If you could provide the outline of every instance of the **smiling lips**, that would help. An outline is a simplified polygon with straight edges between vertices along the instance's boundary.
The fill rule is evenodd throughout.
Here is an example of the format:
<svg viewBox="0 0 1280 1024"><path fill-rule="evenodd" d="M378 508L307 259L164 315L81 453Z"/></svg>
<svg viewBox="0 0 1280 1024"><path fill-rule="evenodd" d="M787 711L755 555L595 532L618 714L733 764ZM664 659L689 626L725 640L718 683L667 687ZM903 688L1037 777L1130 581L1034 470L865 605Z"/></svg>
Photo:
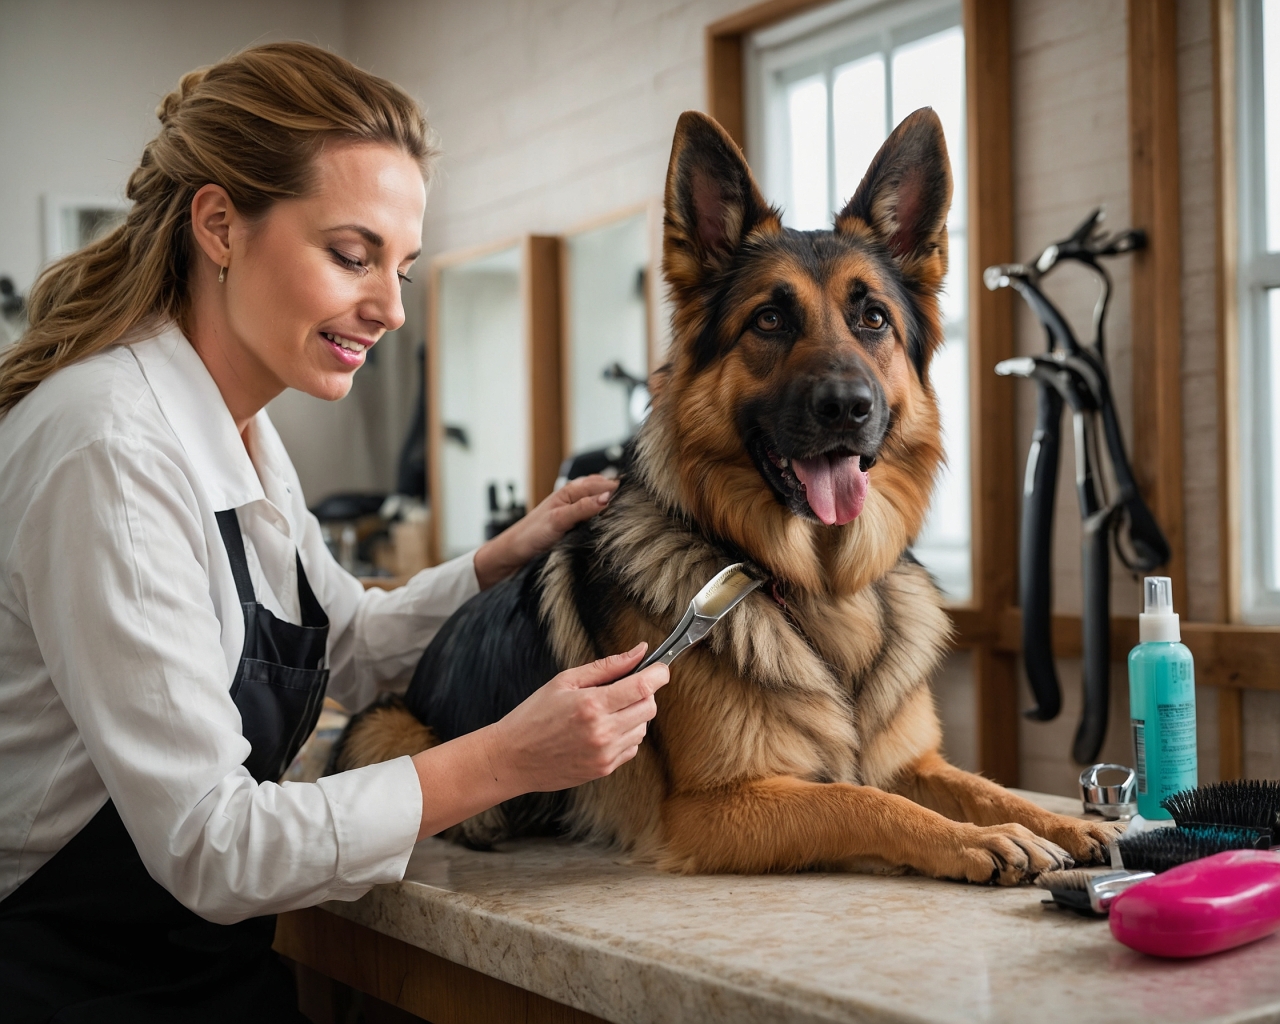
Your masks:
<svg viewBox="0 0 1280 1024"><path fill-rule="evenodd" d="M373 342L366 342L329 332L320 331L320 334L343 363L349 366L359 366L363 361L364 355L367 349L372 346Z"/></svg>

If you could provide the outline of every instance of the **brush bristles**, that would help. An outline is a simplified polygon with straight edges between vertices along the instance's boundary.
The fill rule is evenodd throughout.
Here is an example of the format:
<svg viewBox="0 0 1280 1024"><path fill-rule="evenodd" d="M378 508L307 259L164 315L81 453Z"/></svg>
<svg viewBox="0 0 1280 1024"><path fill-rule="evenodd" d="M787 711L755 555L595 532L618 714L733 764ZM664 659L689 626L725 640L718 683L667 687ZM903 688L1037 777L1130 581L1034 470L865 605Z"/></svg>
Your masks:
<svg viewBox="0 0 1280 1024"><path fill-rule="evenodd" d="M1105 874L1114 872L1085 869L1069 869L1043 872L1036 876L1034 884L1040 888L1052 891L1085 891L1090 879Z"/></svg>
<svg viewBox="0 0 1280 1024"><path fill-rule="evenodd" d="M700 595L696 607L698 614L708 617L716 617L723 613L743 591L759 584L738 566L730 566L724 570L712 581L712 585L705 595Z"/></svg>
<svg viewBox="0 0 1280 1024"><path fill-rule="evenodd" d="M1249 849L1256 848L1262 833L1258 830L1245 827L1211 825L1182 828L1158 828L1121 839L1116 843L1126 870L1144 870L1159 873L1182 864L1228 850Z"/></svg>
<svg viewBox="0 0 1280 1024"><path fill-rule="evenodd" d="M1280 818L1280 782L1265 780L1233 780L1211 784L1176 794L1161 801L1161 806L1169 812L1179 827L1195 825L1222 825L1241 826L1270 832L1273 844L1280 840L1278 825Z"/></svg>

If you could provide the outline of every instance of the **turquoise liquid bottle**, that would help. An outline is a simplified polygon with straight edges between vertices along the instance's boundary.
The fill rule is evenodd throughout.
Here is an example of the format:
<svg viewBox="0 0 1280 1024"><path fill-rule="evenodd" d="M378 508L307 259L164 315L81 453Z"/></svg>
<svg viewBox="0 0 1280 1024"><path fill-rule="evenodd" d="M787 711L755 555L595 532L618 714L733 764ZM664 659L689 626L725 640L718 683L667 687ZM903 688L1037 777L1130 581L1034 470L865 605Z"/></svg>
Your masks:
<svg viewBox="0 0 1280 1024"><path fill-rule="evenodd" d="M1147 576L1144 580L1144 611L1139 617L1139 643L1130 653L1128 661L1130 689L1130 708L1137 778L1138 814L1147 819L1168 819L1172 816L1160 806L1161 799L1198 785L1194 673L1192 654L1180 641L1179 617L1173 610L1171 578Z"/></svg>

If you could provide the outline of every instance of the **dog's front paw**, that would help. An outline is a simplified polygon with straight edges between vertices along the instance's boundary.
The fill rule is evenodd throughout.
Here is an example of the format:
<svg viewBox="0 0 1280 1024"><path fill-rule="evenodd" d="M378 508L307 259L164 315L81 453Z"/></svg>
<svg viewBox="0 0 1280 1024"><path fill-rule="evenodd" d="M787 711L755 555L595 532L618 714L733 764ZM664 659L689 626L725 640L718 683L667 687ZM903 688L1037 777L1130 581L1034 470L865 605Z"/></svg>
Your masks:
<svg viewBox="0 0 1280 1024"><path fill-rule="evenodd" d="M958 833L959 847L955 854L956 860L954 866L937 873L943 876L972 882L1014 885L1030 880L1042 872L1073 867L1073 859L1069 853L1049 839L1037 835L1019 824L1004 824L986 827L964 826Z"/></svg>
<svg viewBox="0 0 1280 1024"><path fill-rule="evenodd" d="M1078 864L1085 865L1105 862L1109 859L1108 846L1124 831L1125 823L1091 820L1085 820L1062 815L1052 815L1047 827L1040 830L1042 835L1067 851Z"/></svg>

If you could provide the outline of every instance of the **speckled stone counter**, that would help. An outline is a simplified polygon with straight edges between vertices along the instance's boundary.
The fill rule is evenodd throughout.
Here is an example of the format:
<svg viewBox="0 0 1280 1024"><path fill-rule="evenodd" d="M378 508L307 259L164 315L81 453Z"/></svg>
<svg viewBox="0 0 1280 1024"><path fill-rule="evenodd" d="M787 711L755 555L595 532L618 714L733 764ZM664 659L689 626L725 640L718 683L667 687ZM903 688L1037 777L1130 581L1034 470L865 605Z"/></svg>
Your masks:
<svg viewBox="0 0 1280 1024"><path fill-rule="evenodd" d="M619 1024L802 1022L1094 1022L1280 1021L1280 935L1203 961L1171 962L1148 958L1114 942L1104 922L1083 919L1041 904L1044 893L1033 887L1001 889L916 878L830 874L676 877L628 865L620 858L551 840L522 842L497 853L477 853L433 839L418 845L403 883L378 887L356 903L327 903L323 909L463 965ZM1027 793L1050 810L1078 813L1078 802Z"/></svg>

